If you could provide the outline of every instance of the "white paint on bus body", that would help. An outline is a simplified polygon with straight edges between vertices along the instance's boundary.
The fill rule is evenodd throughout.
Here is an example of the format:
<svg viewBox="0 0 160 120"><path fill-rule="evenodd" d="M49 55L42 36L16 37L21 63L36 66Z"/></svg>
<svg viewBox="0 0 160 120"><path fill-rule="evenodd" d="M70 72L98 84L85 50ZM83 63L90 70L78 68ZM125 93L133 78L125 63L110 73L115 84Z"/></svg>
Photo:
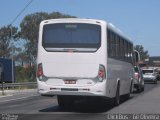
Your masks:
<svg viewBox="0 0 160 120"><path fill-rule="evenodd" d="M109 58L107 48L107 33L106 35L108 29L112 30L116 34L125 38L120 32L108 24L104 21L100 20L84 19L73 18L69 19L60 19L48 20L41 22L40 26L39 35L38 49L37 64L37 77L38 87L39 93L43 94L56 95L66 95L99 96L112 98L115 97L117 88L117 82L120 81L120 95L122 95L130 93L131 84L133 76L133 68L131 63L122 60L118 60L114 58ZM58 47L54 46L54 42L52 48L52 44L44 43L45 39L43 38L48 38L43 36L45 32L49 36L53 36L43 30L45 25L49 30L51 25L55 25L58 24L69 24L73 25L86 24L90 27L93 25L100 27L100 31L96 30L98 32L100 32L99 41L100 39L100 46L95 48L96 44L92 49L89 39L89 44L85 43L89 46L83 48L74 48L74 42L73 47L69 47L71 48L60 46L63 44L65 46L65 42L60 44L55 40ZM65 84L65 80L73 80L77 82L74 84ZM102 68L102 76L103 74L102 78L103 79L99 78L99 73ZM76 31L75 28L71 28L71 35ZM48 39L49 43L52 41L49 37ZM57 36L60 34L58 31ZM80 33L74 33L78 35ZM80 44L80 47L84 46ZM104 71L106 75L103 75ZM128 42L132 43L127 39ZM55 29L58 30L58 28ZM92 35L92 30L91 33ZM67 34L69 33L64 33ZM77 36L72 36L75 37Z"/></svg>

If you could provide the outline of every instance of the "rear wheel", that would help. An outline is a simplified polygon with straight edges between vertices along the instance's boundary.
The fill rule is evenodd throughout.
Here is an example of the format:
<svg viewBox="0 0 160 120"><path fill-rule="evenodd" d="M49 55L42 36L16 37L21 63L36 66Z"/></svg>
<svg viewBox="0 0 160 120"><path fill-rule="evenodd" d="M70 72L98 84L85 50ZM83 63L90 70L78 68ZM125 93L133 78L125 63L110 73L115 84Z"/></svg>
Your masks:
<svg viewBox="0 0 160 120"><path fill-rule="evenodd" d="M157 84L157 80L156 81L155 79L154 84Z"/></svg>
<svg viewBox="0 0 160 120"><path fill-rule="evenodd" d="M126 100L130 98L130 96L133 91L133 82L131 82L130 90L128 94L125 95L125 98Z"/></svg>
<svg viewBox="0 0 160 120"><path fill-rule="evenodd" d="M120 104L120 84L118 82L116 93L116 97L114 99L114 105L117 106Z"/></svg>
<svg viewBox="0 0 160 120"><path fill-rule="evenodd" d="M144 86L142 86L142 93L144 90Z"/></svg>
<svg viewBox="0 0 160 120"><path fill-rule="evenodd" d="M61 107L71 107L74 102L74 101L73 97L67 96L57 96L58 105Z"/></svg>
<svg viewBox="0 0 160 120"><path fill-rule="evenodd" d="M137 92L139 93L143 91L142 89L143 89L141 85L138 85L137 88Z"/></svg>

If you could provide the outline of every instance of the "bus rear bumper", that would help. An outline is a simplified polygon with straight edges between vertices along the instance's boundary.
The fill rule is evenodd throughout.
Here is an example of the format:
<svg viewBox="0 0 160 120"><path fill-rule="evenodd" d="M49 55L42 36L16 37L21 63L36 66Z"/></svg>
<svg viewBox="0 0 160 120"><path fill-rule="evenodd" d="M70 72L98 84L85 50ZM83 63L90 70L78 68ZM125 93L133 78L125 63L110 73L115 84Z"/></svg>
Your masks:
<svg viewBox="0 0 160 120"><path fill-rule="evenodd" d="M56 95L63 95L76 96L98 96L105 97L103 94L90 92L72 92L68 91L64 92L60 91L47 91L43 92L39 91L40 94L43 95L53 96Z"/></svg>
<svg viewBox="0 0 160 120"><path fill-rule="evenodd" d="M96 96L107 97L108 95L107 96L107 91L106 82L104 82L96 83L95 85L91 86L79 86L81 87L75 86L68 86L70 87L62 86L52 86L48 85L44 82L38 81L38 93L39 93L43 95L50 95L48 96L57 95L66 95L81 96ZM103 88L105 89L102 89Z"/></svg>

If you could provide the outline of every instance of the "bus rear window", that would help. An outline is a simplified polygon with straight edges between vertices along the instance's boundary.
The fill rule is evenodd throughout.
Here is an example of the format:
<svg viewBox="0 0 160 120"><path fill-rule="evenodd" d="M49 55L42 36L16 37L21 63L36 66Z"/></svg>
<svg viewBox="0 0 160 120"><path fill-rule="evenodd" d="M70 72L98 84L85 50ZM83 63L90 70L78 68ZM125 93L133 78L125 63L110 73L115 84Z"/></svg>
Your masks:
<svg viewBox="0 0 160 120"><path fill-rule="evenodd" d="M101 41L101 27L98 25L93 24L75 23L59 23L57 24L50 24L44 25L43 29L42 44L44 48L54 48L51 50L58 50L58 47L61 51L62 49L63 48L77 48L77 50L83 50L83 48L86 50L96 50L100 47ZM57 49L54 49L55 48Z"/></svg>
<svg viewBox="0 0 160 120"><path fill-rule="evenodd" d="M142 70L143 74L153 73L153 70Z"/></svg>

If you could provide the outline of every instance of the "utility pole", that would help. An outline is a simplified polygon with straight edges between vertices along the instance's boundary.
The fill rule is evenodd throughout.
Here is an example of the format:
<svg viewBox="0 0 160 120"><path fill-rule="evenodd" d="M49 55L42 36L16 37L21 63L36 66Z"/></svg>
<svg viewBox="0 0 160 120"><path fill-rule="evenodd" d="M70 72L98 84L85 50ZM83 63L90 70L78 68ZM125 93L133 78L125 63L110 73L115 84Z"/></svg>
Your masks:
<svg viewBox="0 0 160 120"><path fill-rule="evenodd" d="M10 26L11 28L10 27L11 31L11 38L12 46L11 44L12 48L11 46L12 52L12 59L11 57L12 61L12 82L13 84L15 82L14 77L14 62L13 53L14 55L13 46L13 34L12 25Z"/></svg>
<svg viewBox="0 0 160 120"><path fill-rule="evenodd" d="M10 25L11 29L10 27L11 31L11 35L12 47L12 83L14 83L14 61L13 54L14 54L13 47L13 43L14 45L13 40L13 31L12 26L13 24L18 18L25 10L28 6L29 8L29 6L33 1L34 0L30 0L26 5L17 15L11 22Z"/></svg>

